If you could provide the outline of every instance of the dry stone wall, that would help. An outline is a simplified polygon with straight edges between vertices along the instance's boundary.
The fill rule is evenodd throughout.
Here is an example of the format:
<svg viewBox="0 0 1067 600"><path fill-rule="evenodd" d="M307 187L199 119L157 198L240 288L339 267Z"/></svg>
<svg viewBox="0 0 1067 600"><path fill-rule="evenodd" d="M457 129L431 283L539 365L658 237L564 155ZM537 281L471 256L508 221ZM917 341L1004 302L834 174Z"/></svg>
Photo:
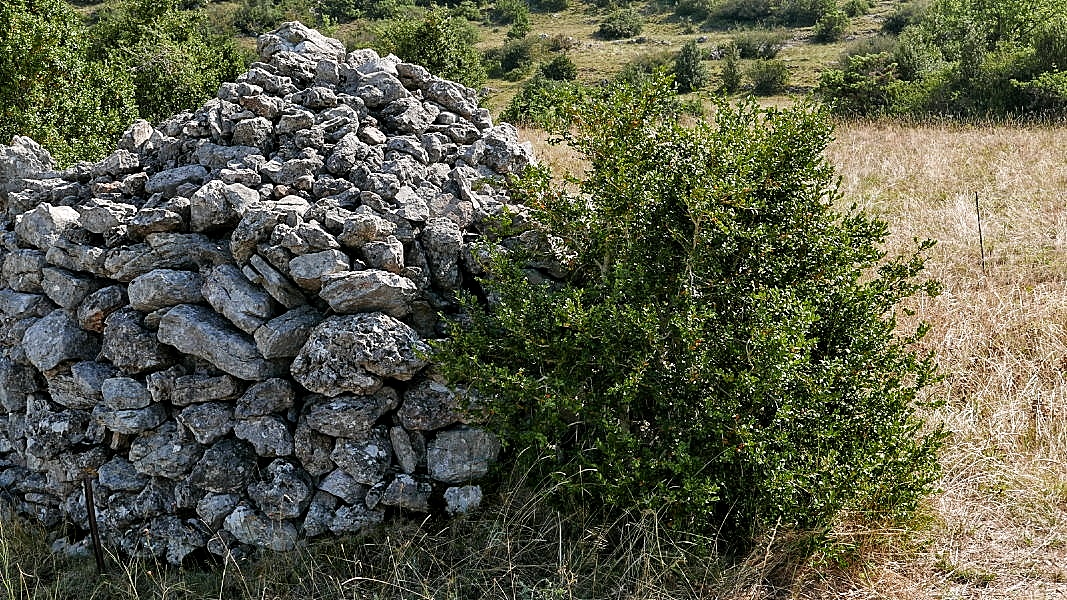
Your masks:
<svg viewBox="0 0 1067 600"><path fill-rule="evenodd" d="M494 126L472 90L429 74L424 68L366 50L346 53L342 44L294 22L258 39L260 61L197 111L176 116L156 127L142 120L129 128L112 156L58 171L48 153L26 137L0 149L0 265L0 501L55 528L72 523L77 533L89 530L83 479L89 476L104 542L128 555L161 557L176 564L201 547L218 554L262 547L287 551L303 538L358 531L397 511L460 513L478 505L482 492L476 483L499 453L496 438L465 420L461 395L434 375L425 340L442 334L437 314L453 307L454 294L478 270L472 247L487 220L510 205L499 179L532 163L532 154L510 125Z"/></svg>

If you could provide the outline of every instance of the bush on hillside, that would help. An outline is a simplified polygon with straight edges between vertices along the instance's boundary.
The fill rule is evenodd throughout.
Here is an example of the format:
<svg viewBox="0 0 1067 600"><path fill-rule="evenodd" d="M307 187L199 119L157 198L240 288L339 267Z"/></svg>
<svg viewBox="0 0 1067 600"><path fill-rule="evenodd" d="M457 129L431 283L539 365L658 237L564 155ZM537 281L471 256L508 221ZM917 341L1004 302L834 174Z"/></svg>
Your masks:
<svg viewBox="0 0 1067 600"><path fill-rule="evenodd" d="M838 41L842 38L847 30L850 21L849 17L843 10L835 9L824 13L816 22L813 31L813 36L816 41L826 43Z"/></svg>
<svg viewBox="0 0 1067 600"><path fill-rule="evenodd" d="M736 92L740 87L742 80L740 65L740 53L735 44L727 44L723 49L723 64L720 77L721 81L720 91L724 93L729 94Z"/></svg>
<svg viewBox="0 0 1067 600"><path fill-rule="evenodd" d="M508 103L501 115L501 120L514 124L533 125L549 130L560 130L568 128L574 114L574 108L588 92L587 88L576 82L550 79L539 73L523 84L519 91Z"/></svg>
<svg viewBox="0 0 1067 600"><path fill-rule="evenodd" d="M471 387L520 468L558 474L565 501L601 510L653 509L670 527L744 541L765 528L820 530L844 512L876 518L906 516L937 481L940 432L926 430L919 414L919 394L935 377L933 361L913 347L925 330L899 332L895 316L903 299L936 288L921 279L922 254L885 258L886 224L855 210L837 212L836 173L822 156L832 134L826 112L803 106L782 111L760 109L753 103L719 104L711 122L683 128L672 109L669 77L595 93L582 105L568 137L589 166L577 189L555 184L544 170L528 174L515 193L534 210L525 239L541 239L540 252L510 244L508 252L493 252L481 285L489 304L467 296L464 316L438 346L436 359L451 382ZM557 285L531 275L528 265L562 262L565 279Z"/></svg>
<svg viewBox="0 0 1067 600"><path fill-rule="evenodd" d="M741 31L735 33L729 43L737 49L741 58L746 59L756 58L769 59L775 58L790 37L789 33L781 29L767 29L759 28Z"/></svg>
<svg viewBox="0 0 1067 600"><path fill-rule="evenodd" d="M501 47L488 50L484 54L484 62L491 76L505 79L511 81L518 81L530 75L534 70L540 47L538 42L533 36L521 39L509 39Z"/></svg>
<svg viewBox="0 0 1067 600"><path fill-rule="evenodd" d="M764 21L774 14L777 4L771 0L722 0L716 4L709 21L725 24L746 23L756 23Z"/></svg>
<svg viewBox="0 0 1067 600"><path fill-rule="evenodd" d="M702 53L695 40L690 40L685 43L675 59L673 70L678 91L683 94L699 90L706 84L708 77L707 69L702 62Z"/></svg>
<svg viewBox="0 0 1067 600"><path fill-rule="evenodd" d="M597 30L597 35L603 39L612 40L633 37L640 34L644 26L644 22L641 16L634 9L621 9L615 11L606 17Z"/></svg>
<svg viewBox="0 0 1067 600"><path fill-rule="evenodd" d="M823 74L819 92L844 110L875 114L919 115L942 114L970 117L1023 116L1056 116L1067 114L1067 107L1059 99L1057 82L1067 62L1067 19L1058 0L1007 0L991 3L975 0L932 0L923 11L923 16L902 30L892 51L891 71L880 68L865 74L868 63L850 64ZM866 104L858 95L865 89L873 94Z"/></svg>
<svg viewBox="0 0 1067 600"><path fill-rule="evenodd" d="M182 4L174 0L131 0L109 4L90 27L85 25L69 5L59 0L11 0L0 3L0 49L0 90L0 139L7 140L14 134L31 136L52 152L61 164L101 158L111 150L122 132L137 116L157 121L180 111L194 107L216 94L220 83L239 74L248 58L232 41L211 36L202 12L181 10Z"/></svg>
<svg viewBox="0 0 1067 600"><path fill-rule="evenodd" d="M434 8L427 11L421 19L408 19L390 22L381 29L378 36L379 49L383 54L391 52L407 61L422 65L435 74L471 87L477 87L485 81L487 75L479 53L474 46L478 37L477 31L468 21L453 16L444 8Z"/></svg>
<svg viewBox="0 0 1067 600"><path fill-rule="evenodd" d="M781 92L788 82L789 74L788 66L782 60L768 60L758 59L751 64L745 72L751 83L753 93L757 95L771 95Z"/></svg>
<svg viewBox="0 0 1067 600"><path fill-rule="evenodd" d="M568 81L576 79L578 74L577 67L573 60L566 54L558 54L551 59L548 63L542 64L540 71L543 76L551 80Z"/></svg>

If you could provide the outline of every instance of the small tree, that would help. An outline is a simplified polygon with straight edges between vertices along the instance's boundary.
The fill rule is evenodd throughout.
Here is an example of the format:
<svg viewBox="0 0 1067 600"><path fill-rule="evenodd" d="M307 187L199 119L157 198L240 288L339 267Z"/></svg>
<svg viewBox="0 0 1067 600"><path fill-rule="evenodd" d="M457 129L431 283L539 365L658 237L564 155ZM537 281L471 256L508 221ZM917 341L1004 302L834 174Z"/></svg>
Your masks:
<svg viewBox="0 0 1067 600"><path fill-rule="evenodd" d="M735 44L731 43L723 47L723 65L721 75L722 82L721 87L722 91L726 93L735 93L740 87L741 83L740 56L740 52L738 48Z"/></svg>
<svg viewBox="0 0 1067 600"><path fill-rule="evenodd" d="M610 14L600 25L597 31L597 35L604 39L613 40L631 37L639 35L643 29L644 23L640 15L634 9L619 9Z"/></svg>
<svg viewBox="0 0 1067 600"><path fill-rule="evenodd" d="M577 67L572 59L566 54L558 54L550 61L542 65L540 70L544 77L552 80L567 81L571 81L577 78Z"/></svg>
<svg viewBox="0 0 1067 600"><path fill-rule="evenodd" d="M538 245L496 253L481 288L493 302L483 305L468 297L465 316L438 347L438 362L451 381L477 389L481 407L513 450L513 459L561 476L570 501L606 509L654 508L672 526L690 531L750 533L774 526L818 531L843 511L875 517L907 515L937 480L939 431L924 432L918 411L920 391L934 379L934 363L913 348L925 330L898 332L895 314L902 299L936 287L920 279L923 243L914 255L885 259L886 225L856 210L838 213L835 170L821 156L832 134L826 112L803 106L780 111L759 109L754 103L720 104L711 123L685 128L671 109L670 79L653 78L638 86L617 86L590 98L567 130L571 144L585 156L589 171L576 190L553 183L544 170L529 176L515 193L532 208ZM550 285L527 270L550 259L564 265L565 281Z"/></svg>
<svg viewBox="0 0 1067 600"><path fill-rule="evenodd" d="M422 65L437 75L473 87L480 85L486 80L486 73L479 54L474 45L477 40L477 31L465 20L451 16L445 8L432 8L426 12L421 20L409 19L391 22L381 29L378 36L380 48L383 52L392 52L405 60Z"/></svg>
<svg viewBox="0 0 1067 600"><path fill-rule="evenodd" d="M782 60L764 60L760 59L752 63L747 70L747 74L752 83L753 92L758 95L773 95L783 90L789 78L788 66Z"/></svg>
<svg viewBox="0 0 1067 600"><path fill-rule="evenodd" d="M707 70L702 62L702 53L695 40L689 40L683 46L676 58L674 66L675 82L680 93L687 93L701 89L707 81Z"/></svg>

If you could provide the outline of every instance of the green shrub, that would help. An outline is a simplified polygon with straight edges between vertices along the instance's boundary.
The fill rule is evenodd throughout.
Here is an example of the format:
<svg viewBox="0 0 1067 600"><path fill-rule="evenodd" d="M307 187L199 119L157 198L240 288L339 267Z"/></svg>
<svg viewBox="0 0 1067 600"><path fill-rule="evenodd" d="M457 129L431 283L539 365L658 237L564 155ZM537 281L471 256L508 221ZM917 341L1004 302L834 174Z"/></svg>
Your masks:
<svg viewBox="0 0 1067 600"><path fill-rule="evenodd" d="M567 129L573 116L574 107L587 92L586 88L575 82L554 80L548 78L539 73L523 84L519 91L506 106L500 117L503 121L517 124L534 125L551 130Z"/></svg>
<svg viewBox="0 0 1067 600"><path fill-rule="evenodd" d="M717 3L713 0L679 0L675 6L674 11L677 16L691 19L697 21L702 21L707 19L712 15Z"/></svg>
<svg viewBox="0 0 1067 600"><path fill-rule="evenodd" d="M821 74L817 93L833 103L835 111L850 115L868 115L888 112L895 102L892 94L895 89L896 75L896 65L892 59L892 54L884 52L880 53L853 55L843 59L845 63L842 69L828 69Z"/></svg>
<svg viewBox="0 0 1067 600"><path fill-rule="evenodd" d="M746 73L752 84L753 93L760 95L773 95L783 90L788 80L789 72L787 65L782 60L768 60L758 59L750 65Z"/></svg>
<svg viewBox="0 0 1067 600"><path fill-rule="evenodd" d="M728 94L736 92L740 87L742 80L740 65L740 53L736 46L732 44L728 44L723 49L723 65L721 73L721 91Z"/></svg>
<svg viewBox="0 0 1067 600"><path fill-rule="evenodd" d="M776 4L771 0L721 0L716 6L710 17L711 21L724 24L741 23L752 23L761 22L771 16L774 12Z"/></svg>
<svg viewBox="0 0 1067 600"><path fill-rule="evenodd" d="M816 41L823 42L832 42L840 40L844 36L850 22L849 16L843 11L836 9L825 13L815 23L813 34Z"/></svg>
<svg viewBox="0 0 1067 600"><path fill-rule="evenodd" d="M781 111L760 109L753 102L718 105L711 122L684 128L671 110L671 84L663 78L635 86L611 87L584 102L570 138L589 166L576 191L553 183L544 169L528 175L514 193L534 209L535 237L551 241L568 274L561 286L537 281L525 269L544 254L512 245L509 253L496 253L481 284L493 301L486 305L468 296L465 315L437 347L437 360L448 380L477 391L479 404L521 468L557 474L570 511L576 502L605 512L652 508L669 528L715 535L743 546L751 534L770 528L818 532L843 512L877 518L906 516L938 480L939 431L926 431L918 412L918 395L935 377L933 360L914 350L925 329L899 333L895 315L902 299L937 287L920 279L923 245L912 255L885 259L886 224L856 210L836 212L836 175L822 154L832 135L827 113L803 105Z"/></svg>
<svg viewBox="0 0 1067 600"><path fill-rule="evenodd" d="M535 69L538 41L531 37L521 39L509 39L501 47L487 50L483 58L491 75L511 81L516 81L526 77Z"/></svg>
<svg viewBox="0 0 1067 600"><path fill-rule="evenodd" d="M699 90L706 84L708 76L707 70L702 62L702 53L695 40L689 40L684 45L675 59L674 66L675 82L680 93L687 93Z"/></svg>
<svg viewBox="0 0 1067 600"><path fill-rule="evenodd" d="M625 64L614 79L619 82L637 83L647 79L656 72L669 72L673 66L674 57L670 51L654 51L638 55Z"/></svg>
<svg viewBox="0 0 1067 600"><path fill-rule="evenodd" d="M554 80L567 81L573 80L577 78L577 67L572 59L567 54L558 54L550 61L542 65L540 69L541 74L548 79Z"/></svg>
<svg viewBox="0 0 1067 600"><path fill-rule="evenodd" d="M547 12L557 12L565 10L570 6L569 0L536 0L535 5L538 9Z"/></svg>
<svg viewBox="0 0 1067 600"><path fill-rule="evenodd" d="M1035 57L1038 61L1037 68L1046 71L1067 71L1067 14L1062 14L1045 22L1033 33L1032 41Z"/></svg>
<svg viewBox="0 0 1067 600"><path fill-rule="evenodd" d="M836 9L836 0L783 0L775 14L775 20L781 24L792 27L812 26L826 13Z"/></svg>
<svg viewBox="0 0 1067 600"><path fill-rule="evenodd" d="M897 39L892 36L881 34L873 37L861 38L848 43L842 53L839 59L839 63L842 68L848 67L848 59L854 56L860 56L885 53L892 54L896 51L897 45Z"/></svg>
<svg viewBox="0 0 1067 600"><path fill-rule="evenodd" d="M464 19L473 22L481 22L483 19L482 11L478 4L472 0L464 0L451 8L451 16Z"/></svg>
<svg viewBox="0 0 1067 600"><path fill-rule="evenodd" d="M633 37L641 33L644 23L642 18L634 9L621 9L615 11L606 17L597 30L597 35L603 39L612 40Z"/></svg>
<svg viewBox="0 0 1067 600"><path fill-rule="evenodd" d="M882 32L889 34L896 35L900 33L908 26L919 22L928 4L927 0L911 0L899 6L893 13L886 17L882 24Z"/></svg>
<svg viewBox="0 0 1067 600"><path fill-rule="evenodd" d="M468 21L451 16L445 8L435 8L427 11L421 19L408 19L386 23L378 33L379 50L384 53L393 52L404 60L423 65L436 75L474 87L482 84L487 77L479 53L474 46L477 40L477 31Z"/></svg>
<svg viewBox="0 0 1067 600"><path fill-rule="evenodd" d="M851 18L863 15L868 14L872 8L870 0L847 0L840 8Z"/></svg>
<svg viewBox="0 0 1067 600"><path fill-rule="evenodd" d="M760 28L737 32L732 38L730 43L739 51L740 57L746 59L755 58L770 59L775 58L791 35L782 29L764 29Z"/></svg>

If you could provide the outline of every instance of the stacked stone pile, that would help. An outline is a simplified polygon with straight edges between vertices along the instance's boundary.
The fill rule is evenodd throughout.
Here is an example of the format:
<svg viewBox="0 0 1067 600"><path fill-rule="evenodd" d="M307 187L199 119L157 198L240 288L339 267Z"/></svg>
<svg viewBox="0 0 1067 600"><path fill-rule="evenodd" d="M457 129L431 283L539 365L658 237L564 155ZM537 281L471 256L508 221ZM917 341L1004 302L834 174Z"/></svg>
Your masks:
<svg viewBox="0 0 1067 600"><path fill-rule="evenodd" d="M0 150L0 265L0 500L52 527L72 524L82 533L89 527L82 479L90 477L104 542L129 555L162 557L175 564L202 547L219 554L259 547L290 550L301 538L358 531L396 511L467 511L481 500L478 480L498 454L497 440L465 419L465 399L434 375L425 340L442 334L438 316L479 269L473 248L489 218L514 208L501 188L501 177L531 164L532 154L510 125L494 126L471 89L430 75L424 68L366 50L346 53L341 44L295 22L259 39L260 60L198 111L177 115L157 127L138 121L122 137L118 150L100 162L56 171L50 155L25 137Z"/></svg>

